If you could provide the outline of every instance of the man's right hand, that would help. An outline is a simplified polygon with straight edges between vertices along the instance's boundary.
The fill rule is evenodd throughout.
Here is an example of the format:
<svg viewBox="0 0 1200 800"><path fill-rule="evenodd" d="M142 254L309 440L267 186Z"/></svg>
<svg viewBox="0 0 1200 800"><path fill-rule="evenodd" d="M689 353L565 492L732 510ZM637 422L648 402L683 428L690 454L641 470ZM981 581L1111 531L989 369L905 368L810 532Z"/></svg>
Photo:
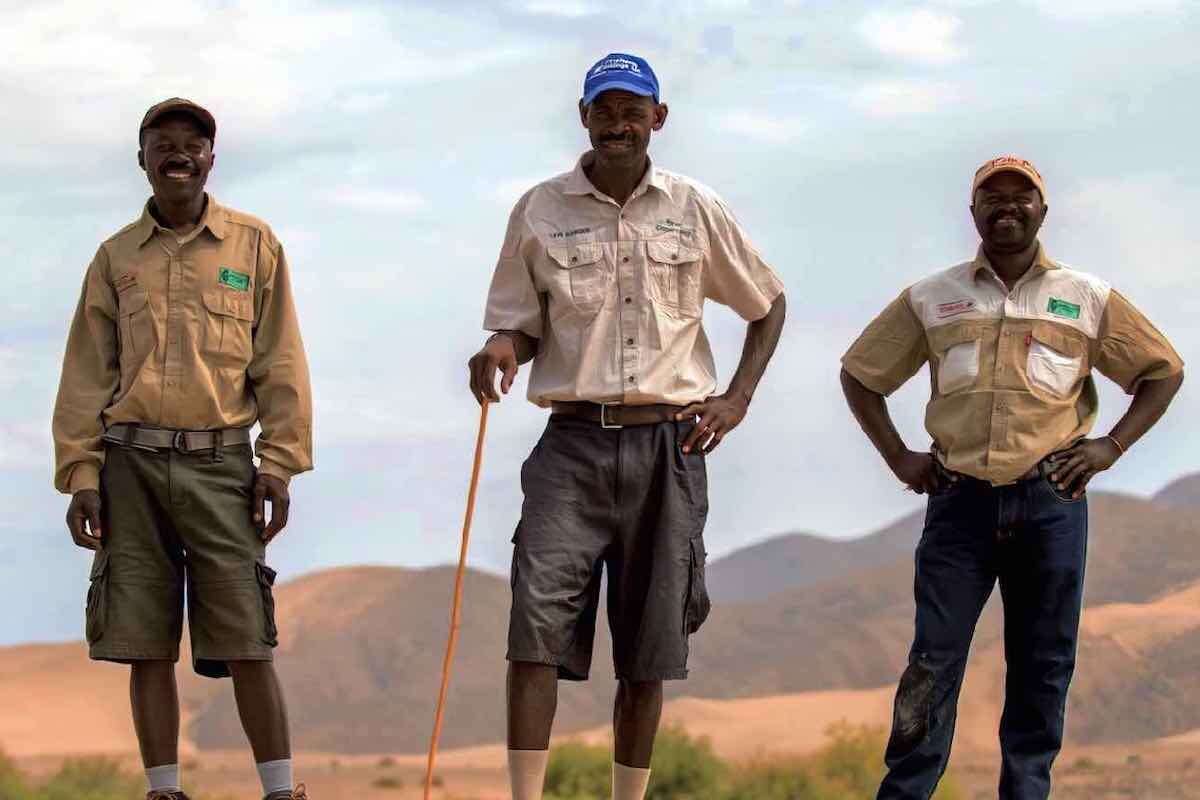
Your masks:
<svg viewBox="0 0 1200 800"><path fill-rule="evenodd" d="M502 374L500 390L504 395L508 393L518 372L518 358L513 340L509 335L499 334L489 339L481 350L469 360L470 390L481 405L486 401L499 403L500 397L495 388L495 374L498 369Z"/></svg>
<svg viewBox="0 0 1200 800"><path fill-rule="evenodd" d="M942 480L939 474L934 456L927 452L921 453L905 449L897 456L889 461L889 466L900 481L909 489L918 494L934 494L941 486Z"/></svg>
<svg viewBox="0 0 1200 800"><path fill-rule="evenodd" d="M77 546L92 550L98 550L102 545L102 534L100 517L101 507L101 497L98 491L90 489L74 492L67 513L66 522L74 542Z"/></svg>

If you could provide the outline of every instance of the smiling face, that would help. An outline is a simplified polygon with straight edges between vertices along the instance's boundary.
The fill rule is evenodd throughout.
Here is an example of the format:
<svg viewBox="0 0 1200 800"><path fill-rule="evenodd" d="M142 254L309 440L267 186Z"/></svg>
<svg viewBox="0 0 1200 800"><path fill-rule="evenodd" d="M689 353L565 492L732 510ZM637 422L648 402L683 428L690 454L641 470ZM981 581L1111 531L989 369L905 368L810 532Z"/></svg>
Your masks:
<svg viewBox="0 0 1200 800"><path fill-rule="evenodd" d="M194 201L203 194L205 184L214 161L212 143L196 120L186 114L170 114L164 116L154 127L146 129L142 135L142 147L139 153L139 164L145 171L156 198L169 205L182 205Z"/></svg>
<svg viewBox="0 0 1200 800"><path fill-rule="evenodd" d="M666 121L668 110L665 104L655 102L653 98L621 90L611 90L600 93L588 107L580 103L581 120L588 133L599 167L629 169L641 164L647 152L652 132L661 130Z"/></svg>
<svg viewBox="0 0 1200 800"><path fill-rule="evenodd" d="M988 250L997 253L1020 253L1033 244L1048 210L1038 190L1028 178L1016 172L999 172L985 181L976 192L971 208L977 230Z"/></svg>

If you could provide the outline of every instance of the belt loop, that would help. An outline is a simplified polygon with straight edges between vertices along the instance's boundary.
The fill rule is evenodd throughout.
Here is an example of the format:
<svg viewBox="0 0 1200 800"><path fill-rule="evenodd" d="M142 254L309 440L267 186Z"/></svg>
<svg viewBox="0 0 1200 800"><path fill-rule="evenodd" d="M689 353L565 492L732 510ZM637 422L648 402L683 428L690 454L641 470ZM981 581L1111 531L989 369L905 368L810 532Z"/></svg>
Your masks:
<svg viewBox="0 0 1200 800"><path fill-rule="evenodd" d="M223 462L223 455L222 451L223 441L223 430L216 430L211 433L212 439L212 463L219 463Z"/></svg>
<svg viewBox="0 0 1200 800"><path fill-rule="evenodd" d="M123 439L124 446L130 447L133 446L133 441L136 430L136 425L132 423L126 423Z"/></svg>

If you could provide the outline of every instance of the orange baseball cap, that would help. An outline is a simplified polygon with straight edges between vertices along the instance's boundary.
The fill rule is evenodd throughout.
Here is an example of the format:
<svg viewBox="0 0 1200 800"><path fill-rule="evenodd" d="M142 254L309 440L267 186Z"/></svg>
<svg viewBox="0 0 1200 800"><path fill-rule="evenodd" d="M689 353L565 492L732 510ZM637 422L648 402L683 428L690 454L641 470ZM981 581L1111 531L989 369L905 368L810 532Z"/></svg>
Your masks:
<svg viewBox="0 0 1200 800"><path fill-rule="evenodd" d="M971 198L973 202L975 193L986 180L997 173L1006 172L1015 172L1025 176L1031 181L1041 194L1043 203L1047 203L1047 194L1043 178L1033 164L1027 160L1014 155L1006 155L987 161L976 171L971 188Z"/></svg>
<svg viewBox="0 0 1200 800"><path fill-rule="evenodd" d="M139 128L139 135L154 124L157 120L166 114L174 112L181 112L190 115L197 121L210 140L215 141L216 127L216 120L209 111L193 101L182 98L174 97L153 105L146 113Z"/></svg>

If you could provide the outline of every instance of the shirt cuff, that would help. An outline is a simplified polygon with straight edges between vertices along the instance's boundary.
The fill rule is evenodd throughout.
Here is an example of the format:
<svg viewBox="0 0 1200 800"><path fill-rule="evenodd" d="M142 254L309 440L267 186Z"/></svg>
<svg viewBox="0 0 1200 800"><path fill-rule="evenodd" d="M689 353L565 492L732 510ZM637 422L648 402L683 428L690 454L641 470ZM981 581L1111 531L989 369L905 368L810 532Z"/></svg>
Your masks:
<svg viewBox="0 0 1200 800"><path fill-rule="evenodd" d="M100 470L98 466L89 462L80 462L72 469L67 486L67 493L74 494L83 490L90 490L99 491L100 485Z"/></svg>
<svg viewBox="0 0 1200 800"><path fill-rule="evenodd" d="M283 481L285 485L289 484L292 477L295 473L276 463L265 459L260 459L260 463L258 467L258 472L275 477Z"/></svg>

